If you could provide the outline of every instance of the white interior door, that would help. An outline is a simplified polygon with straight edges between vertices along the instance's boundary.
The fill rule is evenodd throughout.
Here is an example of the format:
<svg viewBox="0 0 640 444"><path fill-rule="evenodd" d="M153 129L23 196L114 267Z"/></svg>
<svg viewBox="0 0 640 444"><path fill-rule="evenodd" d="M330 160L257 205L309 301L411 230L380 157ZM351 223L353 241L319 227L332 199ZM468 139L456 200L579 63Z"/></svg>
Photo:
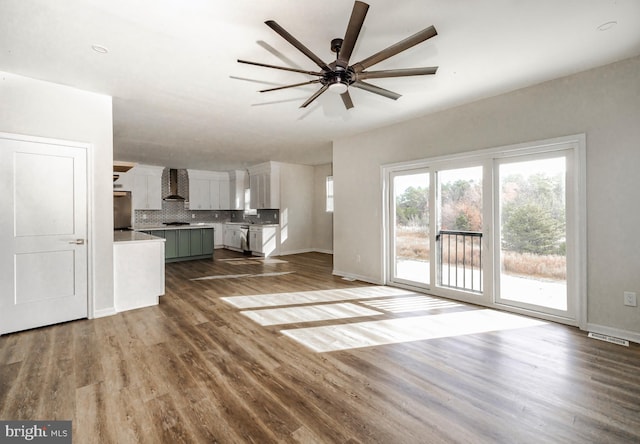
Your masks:
<svg viewBox="0 0 640 444"><path fill-rule="evenodd" d="M0 334L12 332L87 317L88 312L87 202L87 151L83 146L67 146L56 142L48 143L38 140L17 140L0 135L0 206L3 210L0 216L0 283L2 290L0 294Z"/></svg>

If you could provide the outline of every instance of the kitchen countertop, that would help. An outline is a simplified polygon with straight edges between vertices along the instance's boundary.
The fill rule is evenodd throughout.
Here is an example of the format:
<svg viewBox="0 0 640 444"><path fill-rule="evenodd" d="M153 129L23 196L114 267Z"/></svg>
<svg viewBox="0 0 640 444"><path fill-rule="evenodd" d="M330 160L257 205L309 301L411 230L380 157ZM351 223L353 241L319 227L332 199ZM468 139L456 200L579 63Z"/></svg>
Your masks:
<svg viewBox="0 0 640 444"><path fill-rule="evenodd" d="M165 239L147 234L134 231L114 231L114 242L118 243L125 242L141 242L156 241L165 242Z"/></svg>
<svg viewBox="0 0 640 444"><path fill-rule="evenodd" d="M153 224L145 225L143 224L135 225L133 229L136 231L147 230L151 231L158 230L168 230L189 229L214 228L217 223L193 223L186 225L175 225Z"/></svg>
<svg viewBox="0 0 640 444"><path fill-rule="evenodd" d="M253 226L278 226L278 224L276 223L260 223L240 222L224 222L225 225L234 225Z"/></svg>

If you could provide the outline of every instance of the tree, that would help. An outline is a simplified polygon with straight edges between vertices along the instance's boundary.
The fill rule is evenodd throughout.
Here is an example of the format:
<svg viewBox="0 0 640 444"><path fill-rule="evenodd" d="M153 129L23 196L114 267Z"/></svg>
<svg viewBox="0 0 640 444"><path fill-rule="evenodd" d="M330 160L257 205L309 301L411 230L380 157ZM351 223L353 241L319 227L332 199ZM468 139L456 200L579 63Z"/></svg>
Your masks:
<svg viewBox="0 0 640 444"><path fill-rule="evenodd" d="M440 194L441 207L440 218L441 229L446 230L477 231L482 231L482 190L481 184L473 180L463 180L459 179L454 182L445 182L441 185Z"/></svg>
<svg viewBox="0 0 640 444"><path fill-rule="evenodd" d="M547 254L563 254L563 240L566 226L565 207L564 174L559 174L551 177L543 172L524 177L520 174L516 174L505 177L502 182L502 242L503 248L520 253Z"/></svg>
<svg viewBox="0 0 640 444"><path fill-rule="evenodd" d="M521 253L529 253L541 255L558 253L559 243L564 231L562 222L553 217L552 213L536 203L528 203L523 205L518 205L511 208L505 208L504 212L507 216L503 222L502 233L502 244L504 249Z"/></svg>
<svg viewBox="0 0 640 444"><path fill-rule="evenodd" d="M429 226L429 221L428 188L409 186L404 193L396 197L396 218L399 225L406 225Z"/></svg>

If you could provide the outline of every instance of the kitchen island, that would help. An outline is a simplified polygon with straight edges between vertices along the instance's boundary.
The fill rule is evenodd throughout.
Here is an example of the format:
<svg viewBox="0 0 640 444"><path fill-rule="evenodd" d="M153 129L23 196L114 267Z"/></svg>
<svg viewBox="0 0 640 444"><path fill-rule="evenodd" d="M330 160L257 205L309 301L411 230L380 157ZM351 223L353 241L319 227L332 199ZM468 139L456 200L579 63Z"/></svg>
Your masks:
<svg viewBox="0 0 640 444"><path fill-rule="evenodd" d="M214 248L214 224L202 223L189 224L188 223L177 225L138 225L134 227L135 232L144 233L165 239L165 249L164 256L166 262L171 262L200 259L212 259Z"/></svg>
<svg viewBox="0 0 640 444"><path fill-rule="evenodd" d="M164 259L165 239L136 231L114 231L114 289L115 309L119 312L158 304L160 296L165 293L165 263Z"/></svg>

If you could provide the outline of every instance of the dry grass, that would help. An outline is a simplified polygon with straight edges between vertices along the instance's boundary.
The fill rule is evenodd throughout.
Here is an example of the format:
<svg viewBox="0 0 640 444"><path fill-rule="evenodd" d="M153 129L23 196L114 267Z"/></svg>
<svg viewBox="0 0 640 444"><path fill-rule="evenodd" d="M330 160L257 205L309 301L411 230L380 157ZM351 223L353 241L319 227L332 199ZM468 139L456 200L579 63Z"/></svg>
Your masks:
<svg viewBox="0 0 640 444"><path fill-rule="evenodd" d="M396 256L403 259L414 260L429 260L430 254L430 243L428 235L426 232L410 228L398 229L396 236Z"/></svg>
<svg viewBox="0 0 640 444"><path fill-rule="evenodd" d="M504 272L510 274L531 277L559 280L566 280L566 257L557 255L537 255L526 253L517 253L504 250L502 267Z"/></svg>
<svg viewBox="0 0 640 444"><path fill-rule="evenodd" d="M502 266L505 273L516 275L546 279L561 280L566 280L566 257L555 255L538 255L505 251L503 255L503 261ZM414 228L401 228L396 232L396 257L407 260L419 260L428 261L430 254L430 241L428 235L425 231ZM464 264L468 266L472 264L476 266L480 263L479 250L476 243L471 256L470 240L464 245L461 241L458 245L458 258L457 263L460 265ZM456 263L454 246L450 252L446 247L443 252L443 262L452 264Z"/></svg>

